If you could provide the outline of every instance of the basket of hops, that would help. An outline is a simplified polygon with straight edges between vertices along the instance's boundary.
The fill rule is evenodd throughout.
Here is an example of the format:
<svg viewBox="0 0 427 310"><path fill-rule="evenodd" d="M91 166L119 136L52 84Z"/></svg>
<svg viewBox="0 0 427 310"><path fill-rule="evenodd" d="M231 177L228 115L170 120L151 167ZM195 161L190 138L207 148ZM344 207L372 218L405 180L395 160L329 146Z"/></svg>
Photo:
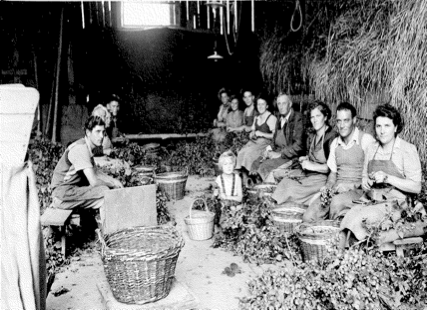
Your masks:
<svg viewBox="0 0 427 310"><path fill-rule="evenodd" d="M271 197L271 196L274 192L277 186L276 184L270 183L267 183L263 184L259 184L254 186L247 191L249 195L253 197L253 198L258 197L262 197L266 196Z"/></svg>
<svg viewBox="0 0 427 310"><path fill-rule="evenodd" d="M303 215L309 206L302 204L294 202L286 202L281 204L277 204L272 208L271 212L273 223L277 226L282 230L286 232L292 233L295 227L302 222Z"/></svg>
<svg viewBox="0 0 427 310"><path fill-rule="evenodd" d="M326 220L313 223L303 223L299 225L295 228L296 235L300 241L303 259L304 261L308 261L312 260L317 261L322 261L327 254L329 245L333 238L336 237L340 230L338 223L335 221L329 220Z"/></svg>
<svg viewBox="0 0 427 310"><path fill-rule="evenodd" d="M214 224L215 213L211 212L208 208L207 204L205 200L201 198L196 198L190 206L189 215L183 219L187 227L188 232L190 239L195 240L205 240L209 239L213 236ZM205 210L193 210L196 201L200 200L203 202Z"/></svg>
<svg viewBox="0 0 427 310"><path fill-rule="evenodd" d="M102 243L102 259L106 276L114 296L119 302L137 304L142 304L156 301L165 297L169 294L174 277L176 264L181 249L184 245L184 241L180 233L173 227L152 226L152 227L138 227L121 230L105 236L105 239L101 239Z"/></svg>

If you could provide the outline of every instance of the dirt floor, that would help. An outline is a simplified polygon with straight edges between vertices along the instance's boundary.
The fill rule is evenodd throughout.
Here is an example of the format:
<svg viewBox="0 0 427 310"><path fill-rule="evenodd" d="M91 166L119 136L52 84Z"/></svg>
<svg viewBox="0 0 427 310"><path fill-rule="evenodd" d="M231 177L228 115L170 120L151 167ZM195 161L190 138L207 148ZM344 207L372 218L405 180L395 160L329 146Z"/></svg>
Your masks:
<svg viewBox="0 0 427 310"><path fill-rule="evenodd" d="M183 234L186 243L179 256L176 268L176 282L183 292L172 289L170 299L176 299L171 301L170 306L159 306L155 309L238 309L239 298L249 295L247 281L261 274L263 270L275 267L271 265L258 266L251 264L244 263L241 258L223 250L211 247L213 240L197 241L189 239L183 217L188 216L189 208L194 198L206 191L210 184L214 182L214 178L204 178L189 176L186 188L186 196L181 200L168 202L168 207L176 219L178 228ZM71 263L57 274L47 299L47 309L51 310L80 309L112 309L116 310L128 308L105 295L110 293L106 280L99 252L94 248L84 250L82 255L71 258ZM231 263L236 263L243 272L231 277L223 273L225 267L229 267ZM131 309L151 309L156 303Z"/></svg>

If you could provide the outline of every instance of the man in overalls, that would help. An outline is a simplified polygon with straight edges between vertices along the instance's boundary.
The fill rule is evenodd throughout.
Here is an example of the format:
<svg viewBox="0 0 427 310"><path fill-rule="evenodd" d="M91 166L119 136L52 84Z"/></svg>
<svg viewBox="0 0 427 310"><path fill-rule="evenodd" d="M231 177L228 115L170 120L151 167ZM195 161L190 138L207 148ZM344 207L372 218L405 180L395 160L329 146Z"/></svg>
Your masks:
<svg viewBox="0 0 427 310"><path fill-rule="evenodd" d="M303 217L303 221L310 222L325 219L336 219L340 213L350 203L355 199L359 199L363 192L361 187L363 166L366 150L370 144L375 142L375 139L369 134L360 130L356 127L357 117L357 113L355 107L345 101L338 105L336 122L339 135L331 144L330 153L327 163L330 170L326 185L321 191L329 189L336 193L331 200L330 206L322 206L319 198L310 204Z"/></svg>
<svg viewBox="0 0 427 310"><path fill-rule="evenodd" d="M292 159L297 158L305 154L305 143L303 118L301 114L293 110L291 97L282 93L276 99L279 115L271 146L270 144L265 151L263 155L252 164L251 172L256 170L264 182L275 182L274 178L271 172L275 169L287 163L291 163Z"/></svg>

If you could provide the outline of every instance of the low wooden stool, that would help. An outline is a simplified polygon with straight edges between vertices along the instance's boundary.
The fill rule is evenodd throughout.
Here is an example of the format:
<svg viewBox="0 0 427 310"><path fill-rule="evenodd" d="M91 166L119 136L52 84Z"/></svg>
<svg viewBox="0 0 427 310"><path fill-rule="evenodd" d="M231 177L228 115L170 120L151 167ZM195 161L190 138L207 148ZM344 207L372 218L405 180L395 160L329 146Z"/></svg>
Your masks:
<svg viewBox="0 0 427 310"><path fill-rule="evenodd" d="M404 250L406 250L418 247L423 243L423 239L420 237L414 237L412 238L407 238L399 240L396 240L392 243L395 245L396 249L396 255L399 256L403 257L404 255Z"/></svg>
<svg viewBox="0 0 427 310"><path fill-rule="evenodd" d="M59 226L60 231L61 235L61 252L65 258L66 252L66 225L68 220L72 214L73 210L66 210L54 208L47 208L44 212L40 219L41 225L46 226Z"/></svg>

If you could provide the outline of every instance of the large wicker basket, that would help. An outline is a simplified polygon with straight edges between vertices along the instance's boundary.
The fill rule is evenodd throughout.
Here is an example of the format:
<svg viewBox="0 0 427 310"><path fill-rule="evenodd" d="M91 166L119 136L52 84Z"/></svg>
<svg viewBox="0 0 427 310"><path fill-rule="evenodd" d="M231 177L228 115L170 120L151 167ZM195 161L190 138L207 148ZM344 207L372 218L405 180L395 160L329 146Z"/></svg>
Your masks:
<svg viewBox="0 0 427 310"><path fill-rule="evenodd" d="M188 177L188 171L180 172L167 172L159 174L155 174L154 177L155 182L157 183L160 189L166 196L170 200L179 200L184 198L185 194L185 190L186 184Z"/></svg>
<svg viewBox="0 0 427 310"><path fill-rule="evenodd" d="M340 230L337 221L326 220L314 223L303 223L296 227L296 233L301 243L302 256L304 261L314 260L315 261L322 261L327 256L329 244L333 238L337 235Z"/></svg>
<svg viewBox="0 0 427 310"><path fill-rule="evenodd" d="M205 240L210 239L213 235L214 221L215 213L209 211L207 204L205 200L201 198L196 198L190 206L189 216L185 217L184 221L187 227L190 239L195 240ZM205 211L201 210L193 210L194 204L197 200L201 200L204 203Z"/></svg>
<svg viewBox="0 0 427 310"><path fill-rule="evenodd" d="M166 227L154 226L152 227L134 227L129 229L121 230L106 236L103 242L102 255L105 273L113 294L117 300L124 303L141 304L156 301L165 297L169 294L174 276L177 259L184 242L182 237L174 227Z"/></svg>
<svg viewBox="0 0 427 310"><path fill-rule="evenodd" d="M294 232L295 227L302 222L303 213L304 214L308 207L307 205L297 203L293 202L286 202L281 204L276 204L274 208L271 211L273 222L278 227L282 230L290 233Z"/></svg>

